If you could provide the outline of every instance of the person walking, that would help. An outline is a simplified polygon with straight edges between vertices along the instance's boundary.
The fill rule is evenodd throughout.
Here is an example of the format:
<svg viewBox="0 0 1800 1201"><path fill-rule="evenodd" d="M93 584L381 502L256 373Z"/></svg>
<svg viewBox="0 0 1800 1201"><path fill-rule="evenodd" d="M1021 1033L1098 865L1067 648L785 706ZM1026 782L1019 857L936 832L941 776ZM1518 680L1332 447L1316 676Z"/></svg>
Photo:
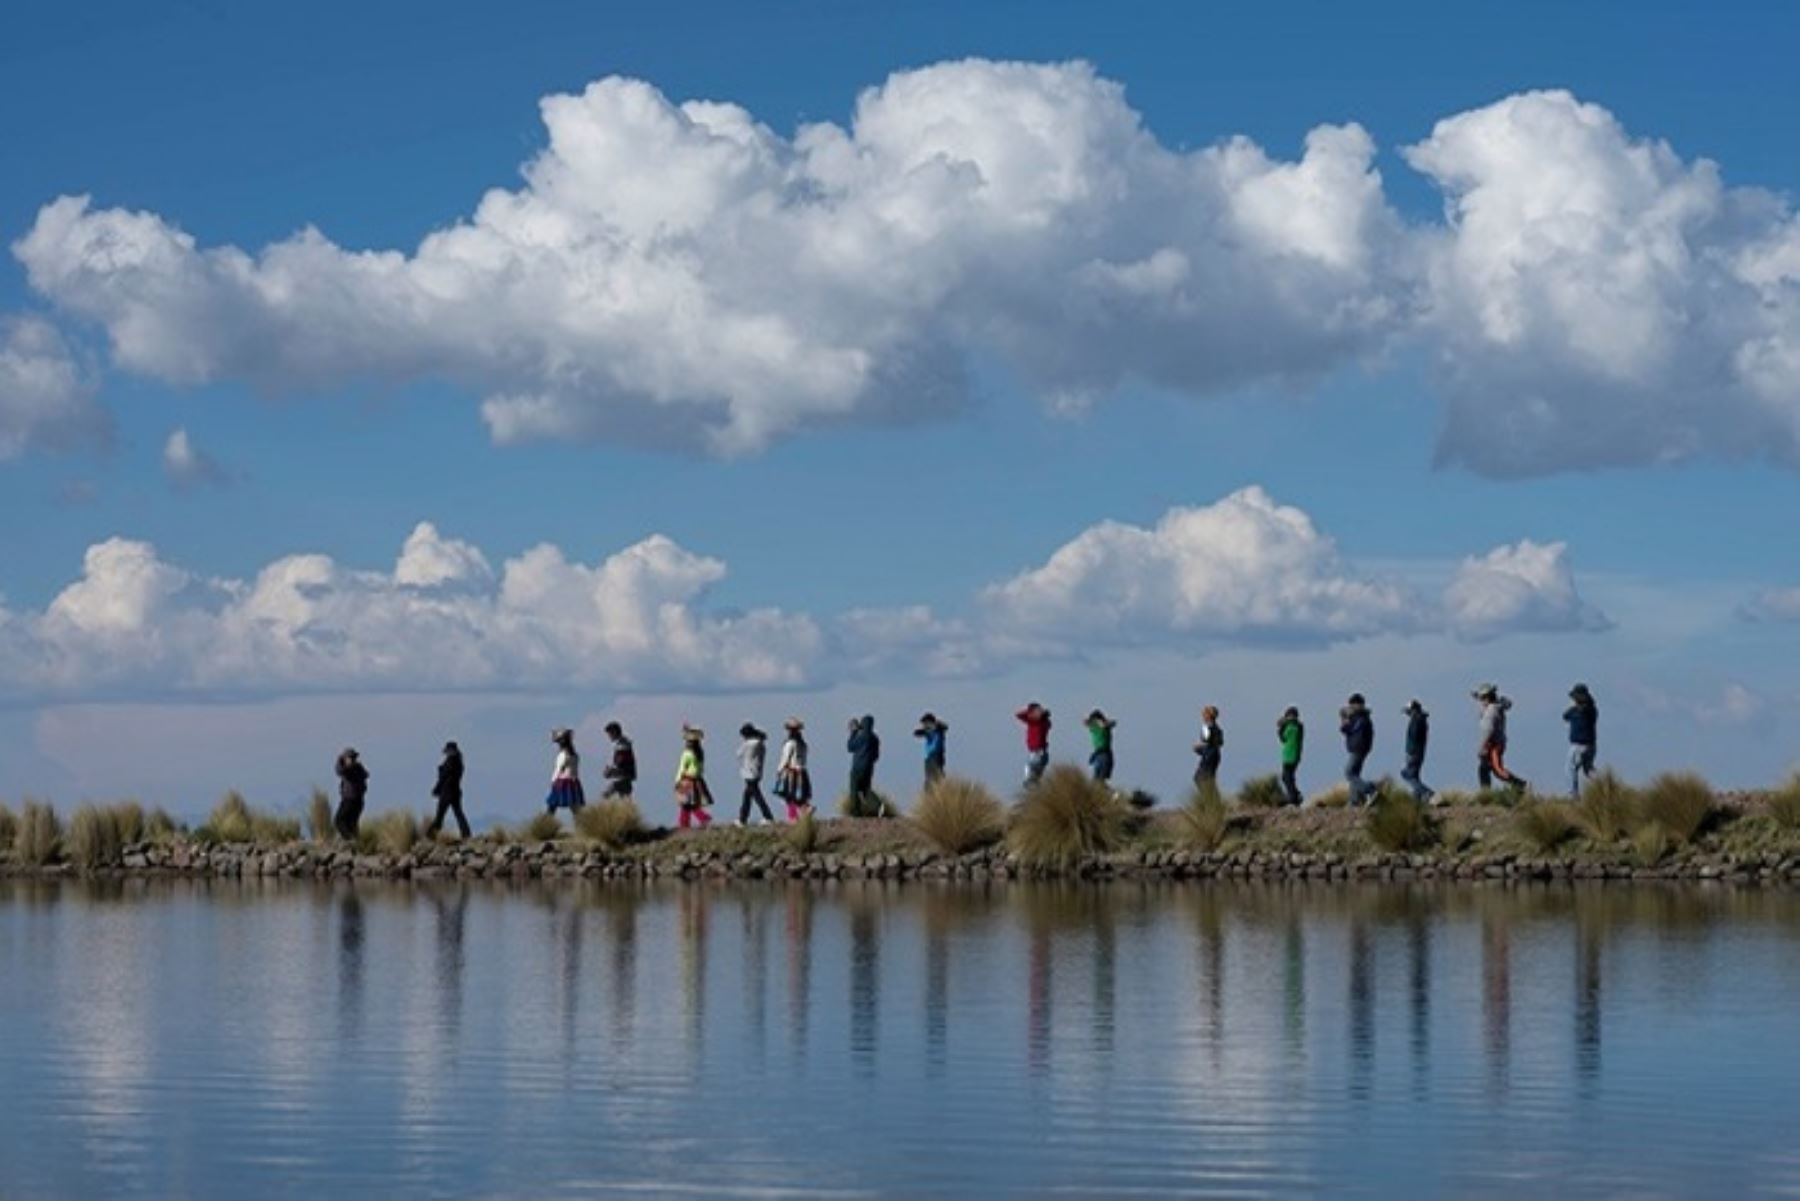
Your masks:
<svg viewBox="0 0 1800 1201"><path fill-rule="evenodd" d="M872 815L886 816L886 804L874 791L874 774L880 753L880 740L875 731L875 719L871 714L850 721L847 751L851 757L849 777L849 795L852 814L856 816Z"/></svg>
<svg viewBox="0 0 1800 1201"><path fill-rule="evenodd" d="M1108 718L1100 709L1093 709L1083 723L1090 734L1091 746L1089 761L1093 780L1103 784L1110 784L1115 766L1113 743L1113 733L1118 721Z"/></svg>
<svg viewBox="0 0 1800 1201"><path fill-rule="evenodd" d="M560 808L568 808L572 814L585 807L585 798L579 774L580 757L574 746L572 729L558 728L552 731L551 740L557 748L549 793L546 798L546 811L553 814Z"/></svg>
<svg viewBox="0 0 1800 1201"><path fill-rule="evenodd" d="M778 764L775 792L786 804L789 823L797 822L804 811L811 811L812 786L807 765L808 745L804 736L804 721L792 716L783 724L786 735Z"/></svg>
<svg viewBox="0 0 1800 1201"><path fill-rule="evenodd" d="M1404 746L1404 765L1400 777L1409 787L1415 799L1421 803L1430 804L1435 800L1435 792L1422 781L1422 770L1427 752L1429 739L1429 715L1418 699L1413 698L1403 712L1407 718Z"/></svg>
<svg viewBox="0 0 1800 1201"><path fill-rule="evenodd" d="M462 806L462 784L464 773L464 761L458 745L454 740L445 744L432 793L436 801L435 814L426 831L427 838L434 838L442 830L447 815L454 815L461 837L466 840L471 836L471 829Z"/></svg>
<svg viewBox="0 0 1800 1201"><path fill-rule="evenodd" d="M711 823L711 815L706 811L713 800L705 781L703 730L684 724L682 729L683 749L679 759L675 787L678 810L678 827L685 830L696 824L702 829Z"/></svg>
<svg viewBox="0 0 1800 1201"><path fill-rule="evenodd" d="M1199 739L1193 747L1199 759L1194 775L1195 786L1203 788L1216 788L1216 779L1222 759L1222 750L1224 743L1224 732L1218 720L1220 712L1216 706L1208 705L1203 708Z"/></svg>
<svg viewBox="0 0 1800 1201"><path fill-rule="evenodd" d="M1480 788L1485 791L1491 789L1496 781L1509 786L1519 795L1528 789L1527 782L1510 771L1505 764L1505 753L1507 746L1507 715L1513 702L1500 694L1496 685L1488 683L1477 687L1471 694L1479 706L1478 737L1478 780Z"/></svg>
<svg viewBox="0 0 1800 1201"><path fill-rule="evenodd" d="M1570 747L1569 762L1571 799L1579 799L1583 777L1592 777L1595 770L1597 750L1598 707L1590 691L1585 683L1576 683L1570 693L1571 705L1562 716L1568 726Z"/></svg>
<svg viewBox="0 0 1800 1201"><path fill-rule="evenodd" d="M774 817L763 794L762 784L765 768L767 735L751 723L745 723L740 729L741 740L737 753L743 788L737 825L741 827L748 823L753 805L760 811L765 823L774 824Z"/></svg>
<svg viewBox="0 0 1800 1201"><path fill-rule="evenodd" d="M365 806L369 774L356 749L352 747L343 749L335 762L335 772L339 781L340 802L335 813L333 824L339 836L348 841L354 841L358 834L361 816Z"/></svg>
<svg viewBox="0 0 1800 1201"><path fill-rule="evenodd" d="M926 712L919 720L914 736L922 740L924 761L923 766L925 787L929 788L945 776L947 763L947 724L941 721L932 712Z"/></svg>
<svg viewBox="0 0 1800 1201"><path fill-rule="evenodd" d="M603 728L613 746L610 761L603 771L603 776L607 782L607 787L603 795L604 799L628 799L632 797L638 772L634 746L618 721L610 721Z"/></svg>
<svg viewBox="0 0 1800 1201"><path fill-rule="evenodd" d="M1345 775L1350 791L1350 804L1355 807L1365 804L1376 791L1376 786L1363 778L1362 772L1367 759L1373 748L1374 734L1373 720L1365 699L1361 693L1353 693L1340 711L1340 730L1344 738L1347 757Z"/></svg>
<svg viewBox="0 0 1800 1201"><path fill-rule="evenodd" d="M1278 721L1277 730L1280 749L1280 780L1285 804L1291 807L1299 807L1305 802L1297 783L1297 771L1302 761L1304 742L1304 726L1297 707L1289 706L1283 713Z"/></svg>
<svg viewBox="0 0 1800 1201"><path fill-rule="evenodd" d="M1025 738L1027 757L1023 783L1026 788L1034 787L1042 777L1049 763L1049 737L1052 726L1051 712L1036 701L1032 701L1014 715L1025 727Z"/></svg>

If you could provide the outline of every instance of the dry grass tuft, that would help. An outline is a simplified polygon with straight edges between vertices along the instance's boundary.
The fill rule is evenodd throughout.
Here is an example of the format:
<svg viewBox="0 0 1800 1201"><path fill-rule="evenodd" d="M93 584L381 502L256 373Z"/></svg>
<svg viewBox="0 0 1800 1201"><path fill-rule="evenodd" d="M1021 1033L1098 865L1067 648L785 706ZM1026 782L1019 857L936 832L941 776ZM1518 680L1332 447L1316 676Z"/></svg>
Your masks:
<svg viewBox="0 0 1800 1201"><path fill-rule="evenodd" d="M808 808L795 822L791 823L782 830L782 835L790 850L802 855L808 855L816 852L822 845L822 832L820 824L813 811Z"/></svg>
<svg viewBox="0 0 1800 1201"><path fill-rule="evenodd" d="M1656 866L1668 854L1672 844L1670 832L1660 822L1652 820L1637 827L1631 835L1632 847L1639 861L1645 866Z"/></svg>
<svg viewBox="0 0 1800 1201"><path fill-rule="evenodd" d="M378 853L398 857L410 853L422 837L421 826L416 815L409 810L392 810L362 821L358 828L357 848L365 853Z"/></svg>
<svg viewBox="0 0 1800 1201"><path fill-rule="evenodd" d="M546 811L537 814L518 829L517 839L522 842L549 842L559 840L565 832L557 814Z"/></svg>
<svg viewBox="0 0 1800 1201"><path fill-rule="evenodd" d="M1574 837L1578 829L1577 823L1566 807L1560 804L1534 799L1520 805L1511 817L1515 832L1538 852L1546 854L1555 850Z"/></svg>
<svg viewBox="0 0 1800 1201"><path fill-rule="evenodd" d="M70 821L64 841L64 853L69 862L84 872L116 866L122 861L123 844L117 812L110 808L85 804L77 808Z"/></svg>
<svg viewBox="0 0 1800 1201"><path fill-rule="evenodd" d="M311 840L316 843L328 842L336 836L334 821L334 809L326 792L322 789L316 787L311 790L308 804L307 823L307 831Z"/></svg>
<svg viewBox="0 0 1800 1201"><path fill-rule="evenodd" d="M1769 814L1779 828L1789 831L1800 829L1800 773L1789 779L1783 786L1770 794L1768 800ZM0 837L0 845L4 845L4 840Z"/></svg>
<svg viewBox="0 0 1800 1201"><path fill-rule="evenodd" d="M1584 786L1575 807L1581 824L1596 843L1616 844L1633 826L1638 804L1636 792L1608 767L1594 775Z"/></svg>
<svg viewBox="0 0 1800 1201"><path fill-rule="evenodd" d="M609 850L619 850L641 838L645 830L640 811L633 801L620 798L600 801L585 807L575 814L574 824L579 835Z"/></svg>
<svg viewBox="0 0 1800 1201"><path fill-rule="evenodd" d="M1349 798L1349 789L1347 783L1339 783L1323 792L1316 794L1310 798L1309 804L1314 807L1321 808L1335 808L1340 809L1348 806Z"/></svg>
<svg viewBox="0 0 1800 1201"><path fill-rule="evenodd" d="M1709 825L1716 812L1714 794L1705 780L1694 774L1670 773L1654 778L1638 797L1636 812L1638 827L1658 825L1666 832L1671 848L1689 844Z"/></svg>
<svg viewBox="0 0 1800 1201"><path fill-rule="evenodd" d="M1364 823L1368 834L1377 847L1390 852L1404 852L1422 850L1436 842L1439 830L1427 807L1404 790L1383 782L1370 804Z"/></svg>
<svg viewBox="0 0 1800 1201"><path fill-rule="evenodd" d="M1215 851L1223 842L1229 822L1227 808L1217 788L1201 786L1194 789L1188 801L1175 815L1174 829L1179 843L1189 849L1207 852Z"/></svg>
<svg viewBox="0 0 1800 1201"><path fill-rule="evenodd" d="M910 820L940 851L950 855L961 855L996 842L1004 834L1004 808L994 794L982 784L962 778L949 777L936 782L921 794Z"/></svg>
<svg viewBox="0 0 1800 1201"><path fill-rule="evenodd" d="M206 827L217 841L227 843L265 845L275 845L297 841L300 835L300 825L298 821L278 817L250 806L239 791L230 790L209 815Z"/></svg>
<svg viewBox="0 0 1800 1201"><path fill-rule="evenodd" d="M1253 808L1278 808L1284 803L1285 795L1278 777L1272 774L1250 778L1243 783L1238 793L1237 800L1240 805Z"/></svg>
<svg viewBox="0 0 1800 1201"><path fill-rule="evenodd" d="M0 803L0 854L10 853L18 830L18 819L11 809Z"/></svg>
<svg viewBox="0 0 1800 1201"><path fill-rule="evenodd" d="M13 844L14 856L20 863L33 866L41 866L52 862L60 852L62 832L61 824L52 806L27 799L22 808Z"/></svg>
<svg viewBox="0 0 1800 1201"><path fill-rule="evenodd" d="M1108 788L1091 780L1085 773L1070 764L1052 767L1035 786L1028 790L1014 810L1008 836L1010 847L1027 865L1039 867L1069 867L1086 856L1110 852L1123 843L1130 811Z"/></svg>

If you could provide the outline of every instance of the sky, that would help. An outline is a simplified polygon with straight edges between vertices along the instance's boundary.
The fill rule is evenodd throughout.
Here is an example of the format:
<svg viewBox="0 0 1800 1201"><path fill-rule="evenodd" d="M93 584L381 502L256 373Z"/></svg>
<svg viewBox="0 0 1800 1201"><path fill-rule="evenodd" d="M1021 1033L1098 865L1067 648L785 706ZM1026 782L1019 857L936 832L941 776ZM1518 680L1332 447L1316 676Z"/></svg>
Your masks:
<svg viewBox="0 0 1800 1201"><path fill-rule="evenodd" d="M637 735L653 817L686 720L728 750L740 722L807 718L820 777L836 780L846 719L869 711L887 737L881 782L908 797L919 776L913 722L927 708L950 721L952 768L1012 788L1024 754L1013 710L1035 698L1053 708L1059 758L1084 758L1080 718L1096 706L1119 718L1120 781L1178 796L1203 703L1222 708L1228 782L1273 770L1278 712L1298 704L1312 727L1303 783L1318 792L1342 770L1334 714L1353 689L1374 705L1378 769L1397 769L1401 706L1418 695L1436 718L1429 779L1465 787L1474 773L1473 685L1493 679L1514 699L1512 758L1527 775L1560 788L1567 688L1585 680L1602 704L1601 757L1632 778L1692 768L1731 788L1768 784L1796 766L1800 574L1791 531L1800 467L1800 93L1786 57L1800 23L1791 5L1341 5L513 4L62 6L23 0L0 47L0 778L0 800L134 797L198 815L227 787L293 811L348 743L365 753L375 807L424 804L443 740L465 747L474 815L510 820L542 801L553 725L573 725L592 760L613 717Z"/></svg>

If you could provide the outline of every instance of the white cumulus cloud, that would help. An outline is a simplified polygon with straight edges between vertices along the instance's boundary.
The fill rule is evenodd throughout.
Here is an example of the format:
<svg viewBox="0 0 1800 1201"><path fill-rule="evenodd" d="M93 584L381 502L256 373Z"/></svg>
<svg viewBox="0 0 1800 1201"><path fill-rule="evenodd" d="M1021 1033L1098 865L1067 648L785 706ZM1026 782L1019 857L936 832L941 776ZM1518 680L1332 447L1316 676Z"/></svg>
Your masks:
<svg viewBox="0 0 1800 1201"><path fill-rule="evenodd" d="M323 554L293 554L270 563L250 579L208 579L165 561L149 543L114 537L87 550L81 575L38 613L0 612L0 673L9 688L33 695L155 694L406 689L605 687L623 691L788 687L810 681L824 652L824 636L809 617L766 608L738 614L701 609L704 593L725 576L725 565L656 535L591 565L571 560L556 546L545 543L505 562L497 574L476 547L443 536L429 522L414 529L392 571L354 570Z"/></svg>
<svg viewBox="0 0 1800 1201"><path fill-rule="evenodd" d="M1523 540L1515 544L1496 548L1482 556L1465 559L1444 593L1445 617L1450 631L1469 641L1483 641L1508 633L1598 632L1610 628L1611 622L1601 611L1581 598L1577 589L1566 544L1559 542L1544 544Z"/></svg>
<svg viewBox="0 0 1800 1201"><path fill-rule="evenodd" d="M93 438L107 430L107 422L95 399L96 382L64 337L53 324L33 316L0 314L0 462L11 460L33 447L61 448Z"/></svg>

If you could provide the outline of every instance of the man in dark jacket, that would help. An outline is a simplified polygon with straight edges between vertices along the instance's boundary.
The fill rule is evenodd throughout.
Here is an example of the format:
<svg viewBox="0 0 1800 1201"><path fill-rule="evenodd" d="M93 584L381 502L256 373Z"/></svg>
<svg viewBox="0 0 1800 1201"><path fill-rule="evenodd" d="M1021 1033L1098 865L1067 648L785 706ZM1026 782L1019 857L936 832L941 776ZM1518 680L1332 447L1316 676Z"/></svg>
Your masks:
<svg viewBox="0 0 1800 1201"><path fill-rule="evenodd" d="M603 776L608 783L603 795L607 798L631 798L638 772L633 743L625 734L620 723L614 721L606 723L604 730L612 744L612 754L610 762L603 770Z"/></svg>
<svg viewBox="0 0 1800 1201"><path fill-rule="evenodd" d="M337 759L335 769L340 785L340 802L334 817L334 825L339 835L346 840L354 840L358 834L360 819L365 804L369 774L354 748L346 748Z"/></svg>
<svg viewBox="0 0 1800 1201"><path fill-rule="evenodd" d="M436 802L435 814L426 831L428 838L434 838L442 828L447 814L453 814L462 838L469 839L471 830L462 806L463 759L457 743L451 740L445 744L433 791Z"/></svg>
<svg viewBox="0 0 1800 1201"><path fill-rule="evenodd" d="M1401 778L1410 788L1415 799L1422 803L1431 803L1436 795L1422 780L1422 769L1429 742L1429 714L1415 697L1403 711L1408 719L1405 736L1404 763Z"/></svg>
<svg viewBox="0 0 1800 1201"><path fill-rule="evenodd" d="M1350 789L1349 803L1355 807L1366 803L1376 790L1374 785L1364 780L1362 776L1363 767L1373 747L1374 731L1372 717L1362 694L1356 693L1350 696L1345 706L1340 712L1340 730L1344 737L1347 755L1345 777Z"/></svg>
<svg viewBox="0 0 1800 1201"><path fill-rule="evenodd" d="M1577 683L1569 693L1572 703L1563 716L1569 730L1571 798L1579 798L1582 778L1593 774L1596 762L1598 713L1597 704L1585 683Z"/></svg>
<svg viewBox="0 0 1800 1201"><path fill-rule="evenodd" d="M866 715L851 722L847 750L851 757L849 780L849 792L852 814L858 816L885 816L885 804L874 791L873 782L875 767L880 755L880 740L874 729L875 722L872 715Z"/></svg>

